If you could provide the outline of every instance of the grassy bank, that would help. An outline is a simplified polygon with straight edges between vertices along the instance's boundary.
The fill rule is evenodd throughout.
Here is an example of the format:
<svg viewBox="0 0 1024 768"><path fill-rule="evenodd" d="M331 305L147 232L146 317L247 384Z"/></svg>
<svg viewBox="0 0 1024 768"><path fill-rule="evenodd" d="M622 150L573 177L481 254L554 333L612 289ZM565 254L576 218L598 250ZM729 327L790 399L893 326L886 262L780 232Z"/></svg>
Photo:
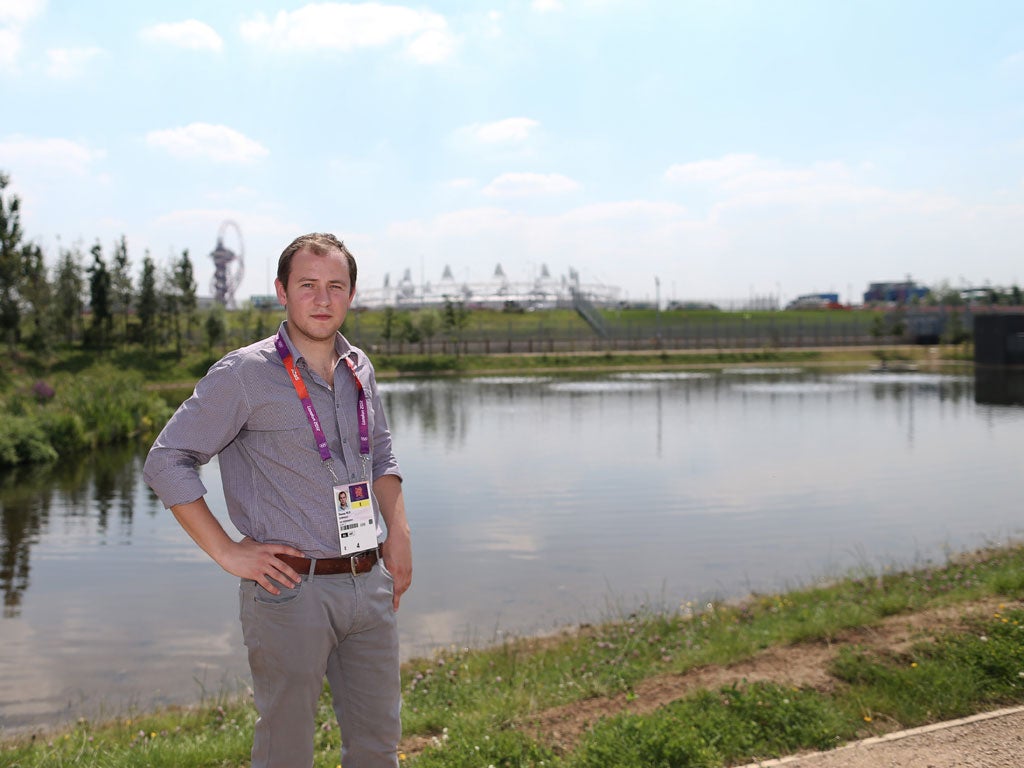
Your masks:
<svg viewBox="0 0 1024 768"><path fill-rule="evenodd" d="M860 573L841 581L777 595L757 595L740 604L687 605L629 615L548 638L512 640L485 650L455 648L404 665L403 764L423 768L466 766L561 766L565 768L733 765L808 749L832 748L848 740L1024 702L1024 547L1011 545L897 573ZM14 768L80 766L246 766L254 714L248 702L212 701L196 708L160 712L103 723L82 722L63 732L13 739L0 746L0 763ZM317 767L337 766L339 738L326 694L322 699L316 733Z"/></svg>

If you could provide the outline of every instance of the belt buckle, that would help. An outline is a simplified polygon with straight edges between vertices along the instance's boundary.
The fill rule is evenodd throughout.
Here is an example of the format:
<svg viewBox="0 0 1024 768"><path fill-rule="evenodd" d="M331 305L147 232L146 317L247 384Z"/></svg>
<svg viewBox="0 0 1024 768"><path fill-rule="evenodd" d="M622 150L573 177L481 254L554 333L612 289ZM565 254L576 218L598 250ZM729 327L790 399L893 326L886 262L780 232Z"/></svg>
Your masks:
<svg viewBox="0 0 1024 768"><path fill-rule="evenodd" d="M353 576L357 575L357 559L361 556L357 553L352 555L348 558L350 566L350 572Z"/></svg>

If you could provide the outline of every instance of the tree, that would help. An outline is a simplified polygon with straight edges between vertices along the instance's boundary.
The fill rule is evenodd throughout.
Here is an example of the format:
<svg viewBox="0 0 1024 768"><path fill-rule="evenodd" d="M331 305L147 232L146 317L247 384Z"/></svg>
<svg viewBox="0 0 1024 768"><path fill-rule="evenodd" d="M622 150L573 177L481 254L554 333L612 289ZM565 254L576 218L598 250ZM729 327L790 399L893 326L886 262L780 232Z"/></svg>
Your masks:
<svg viewBox="0 0 1024 768"><path fill-rule="evenodd" d="M64 330L65 340L69 343L74 340L76 328L80 325L83 305L82 299L84 283L79 254L75 251L62 249L56 271L54 292L56 307L55 316Z"/></svg>
<svg viewBox="0 0 1024 768"><path fill-rule="evenodd" d="M146 348L151 351L155 349L157 342L157 320L160 309L160 304L157 292L156 275L156 267L147 250L143 260L143 266L136 306L136 310L140 325L140 340Z"/></svg>
<svg viewBox="0 0 1024 768"><path fill-rule="evenodd" d="M223 307L216 305L211 309L207 315L205 326L207 349L208 352L212 352L215 347L224 341L226 334L226 326Z"/></svg>
<svg viewBox="0 0 1024 768"><path fill-rule="evenodd" d="M193 267L189 257L189 252L186 248L182 253L181 258L174 264L173 273L173 284L178 296L178 306L185 319L186 335L191 340L197 304L196 290L197 286L194 276Z"/></svg>
<svg viewBox="0 0 1024 768"><path fill-rule="evenodd" d="M426 343L429 353L430 349L430 343L437 332L440 325L440 319L439 314L436 310L430 309L419 310L417 326L420 334L421 341Z"/></svg>
<svg viewBox="0 0 1024 768"><path fill-rule="evenodd" d="M20 200L15 194L5 199L4 191L9 183L9 176L0 172L0 333L11 346L20 340L20 297L19 290L22 274L22 231L20 223Z"/></svg>
<svg viewBox="0 0 1024 768"><path fill-rule="evenodd" d="M113 317L111 310L111 296L112 288L110 274L102 257L102 248L98 242L91 250L93 261L92 265L88 268L91 320L89 331L90 340L93 345L100 349L106 348L110 335Z"/></svg>
<svg viewBox="0 0 1024 768"><path fill-rule="evenodd" d="M55 330L53 308L53 288L49 282L43 252L38 245L30 243L24 246L22 262L23 268L21 293L30 311L32 322L31 342L36 350L46 350L51 347Z"/></svg>
<svg viewBox="0 0 1024 768"><path fill-rule="evenodd" d="M456 303L446 296L442 316L442 326L444 331L455 344L456 354L459 355L462 332L468 322L469 312L462 301Z"/></svg>
<svg viewBox="0 0 1024 768"><path fill-rule="evenodd" d="M164 269L161 274L160 285L158 289L160 323L162 327L162 336L166 337L168 331L174 338L176 354L180 359L182 355L182 338L180 318L180 301L174 271Z"/></svg>
<svg viewBox="0 0 1024 768"><path fill-rule="evenodd" d="M390 353L390 344L395 335L396 315L394 308L388 305L384 310L383 321L383 325L381 333L381 338L385 341L387 352Z"/></svg>
<svg viewBox="0 0 1024 768"><path fill-rule="evenodd" d="M130 272L130 264L126 239L123 234L119 241L115 243L111 276L111 282L113 297L113 309L121 318L120 336L123 343L128 341L128 319L131 312L134 295L133 281Z"/></svg>

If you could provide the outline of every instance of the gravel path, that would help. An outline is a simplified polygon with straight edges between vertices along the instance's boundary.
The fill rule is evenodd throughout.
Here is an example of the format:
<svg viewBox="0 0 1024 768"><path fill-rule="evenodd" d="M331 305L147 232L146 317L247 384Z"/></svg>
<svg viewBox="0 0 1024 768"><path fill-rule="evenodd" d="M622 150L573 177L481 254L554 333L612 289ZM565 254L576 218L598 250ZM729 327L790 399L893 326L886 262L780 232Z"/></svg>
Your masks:
<svg viewBox="0 0 1024 768"><path fill-rule="evenodd" d="M831 751L783 758L750 764L742 768L767 768L772 765L788 768L1021 768L1024 764L1024 707L1015 707L856 742Z"/></svg>

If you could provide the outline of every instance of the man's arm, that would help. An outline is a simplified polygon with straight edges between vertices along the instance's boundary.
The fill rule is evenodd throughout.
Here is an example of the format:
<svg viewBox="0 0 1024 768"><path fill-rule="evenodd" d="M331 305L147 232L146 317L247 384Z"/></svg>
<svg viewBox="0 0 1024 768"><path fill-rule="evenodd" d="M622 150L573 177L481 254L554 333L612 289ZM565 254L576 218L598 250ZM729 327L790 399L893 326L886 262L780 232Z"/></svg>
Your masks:
<svg viewBox="0 0 1024 768"><path fill-rule="evenodd" d="M302 552L290 546L278 544L260 544L247 537L237 543L231 538L209 508L204 497L194 501L172 506L171 510L181 526L200 547L226 571L241 578L252 579L273 595L281 593L270 579L293 587L300 581L300 577L292 568L276 557L278 553L303 557Z"/></svg>
<svg viewBox="0 0 1024 768"><path fill-rule="evenodd" d="M383 475L373 482L373 492L376 497L389 534L383 545L383 556L387 568L394 578L394 609L398 609L401 597L411 584L412 574L411 532L407 521L401 479L394 475Z"/></svg>

